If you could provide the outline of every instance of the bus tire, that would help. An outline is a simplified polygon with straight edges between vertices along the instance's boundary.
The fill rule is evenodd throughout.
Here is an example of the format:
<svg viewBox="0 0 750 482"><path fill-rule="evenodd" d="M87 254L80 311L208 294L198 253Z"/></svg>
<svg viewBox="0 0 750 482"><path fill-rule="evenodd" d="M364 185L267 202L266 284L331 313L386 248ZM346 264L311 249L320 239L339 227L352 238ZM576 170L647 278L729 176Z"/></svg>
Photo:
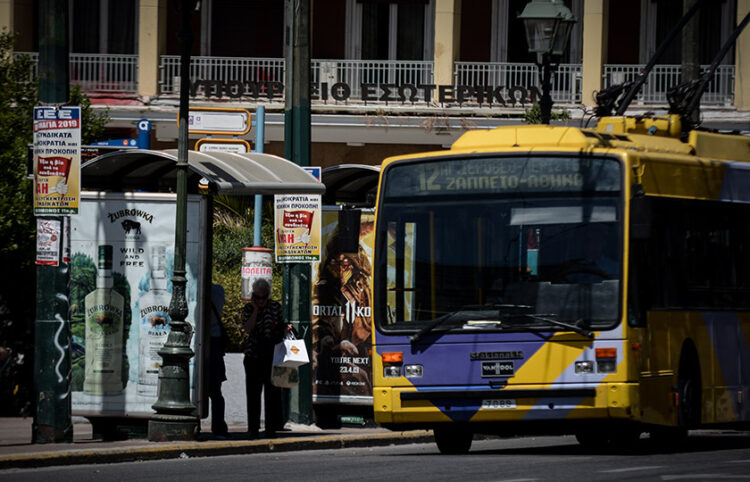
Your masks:
<svg viewBox="0 0 750 482"><path fill-rule="evenodd" d="M677 388L678 402L677 411L678 425L681 429L688 430L696 427L700 424L701 418L701 395L702 393L700 367L695 349L693 343L688 341L683 348L679 367Z"/></svg>
<svg viewBox="0 0 750 482"><path fill-rule="evenodd" d="M434 437L438 448L441 454L466 454L470 450L473 438L473 433L466 428L450 426L438 427L434 429Z"/></svg>
<svg viewBox="0 0 750 482"><path fill-rule="evenodd" d="M577 431L575 434L576 439L581 446L588 450L596 450L598 451L603 450L609 445L609 434L607 430L587 428Z"/></svg>
<svg viewBox="0 0 750 482"><path fill-rule="evenodd" d="M687 429L680 427L655 427L650 430L649 435L650 441L652 445L659 448L670 449L678 448L683 445L687 437Z"/></svg>

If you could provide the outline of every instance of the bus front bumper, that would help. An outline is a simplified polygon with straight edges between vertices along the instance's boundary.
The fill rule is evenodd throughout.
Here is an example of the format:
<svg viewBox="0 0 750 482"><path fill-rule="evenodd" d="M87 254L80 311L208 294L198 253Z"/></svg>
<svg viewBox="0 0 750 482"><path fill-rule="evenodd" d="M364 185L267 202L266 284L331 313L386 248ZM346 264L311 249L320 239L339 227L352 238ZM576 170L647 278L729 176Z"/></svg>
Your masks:
<svg viewBox="0 0 750 482"><path fill-rule="evenodd" d="M591 385L513 386L499 390L485 389L448 389L437 387L419 389L394 387L375 387L373 397L375 421L383 425L402 424L414 426L426 426L437 423L452 422L474 423L601 419L637 420L640 412L637 383L600 383Z"/></svg>

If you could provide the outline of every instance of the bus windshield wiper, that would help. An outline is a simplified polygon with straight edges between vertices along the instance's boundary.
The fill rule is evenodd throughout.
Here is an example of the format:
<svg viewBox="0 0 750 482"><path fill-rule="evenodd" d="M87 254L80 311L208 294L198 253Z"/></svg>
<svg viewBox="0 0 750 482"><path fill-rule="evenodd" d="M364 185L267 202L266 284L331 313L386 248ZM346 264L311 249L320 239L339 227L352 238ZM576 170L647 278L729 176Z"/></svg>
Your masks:
<svg viewBox="0 0 750 482"><path fill-rule="evenodd" d="M417 332L410 337L411 343L416 343L425 335L430 333L439 326L450 320L465 322L471 320L487 319L488 312L491 312L491 316L495 316L499 318L499 308L515 307L530 308L526 306L516 305L501 305L467 305L458 310L446 313L432 320ZM488 310L488 308L494 308L494 310Z"/></svg>
<svg viewBox="0 0 750 482"><path fill-rule="evenodd" d="M557 315L553 314L521 314L521 316L536 320L542 321L550 324L562 327L567 328L577 333L590 338L593 338L593 332L587 329L576 324L572 324L560 321L552 317Z"/></svg>

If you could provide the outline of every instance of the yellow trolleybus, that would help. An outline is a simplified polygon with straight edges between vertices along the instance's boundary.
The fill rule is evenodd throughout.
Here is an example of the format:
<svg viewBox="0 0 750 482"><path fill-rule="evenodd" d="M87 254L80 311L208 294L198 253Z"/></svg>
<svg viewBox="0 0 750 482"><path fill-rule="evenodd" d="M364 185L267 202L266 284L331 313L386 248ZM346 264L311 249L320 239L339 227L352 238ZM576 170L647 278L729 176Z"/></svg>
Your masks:
<svg viewBox="0 0 750 482"><path fill-rule="evenodd" d="M682 141L679 116L645 119L603 118L596 129L541 126L517 126L465 133L450 150L390 158L383 163L377 201L375 238L373 360L375 420L390 429L432 428L441 453L468 452L474 433L572 433L585 445L631 443L647 431L652 437L679 438L697 426L749 427L750 415L750 137L693 131Z"/></svg>

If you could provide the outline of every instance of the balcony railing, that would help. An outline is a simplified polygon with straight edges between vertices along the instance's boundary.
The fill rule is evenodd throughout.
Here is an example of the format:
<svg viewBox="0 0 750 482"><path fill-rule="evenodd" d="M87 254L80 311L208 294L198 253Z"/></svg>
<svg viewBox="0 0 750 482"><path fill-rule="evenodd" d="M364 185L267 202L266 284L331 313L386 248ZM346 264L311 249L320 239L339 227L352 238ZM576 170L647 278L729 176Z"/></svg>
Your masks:
<svg viewBox="0 0 750 482"><path fill-rule="evenodd" d="M285 59L263 58L210 57L191 57L190 71L192 95L212 96L241 98L246 97L254 98L263 97L273 100L282 100L282 91L277 84L283 84L285 80ZM341 102L362 98L361 83L379 84L416 85L433 83L433 63L429 61L380 61L358 60L311 60L311 82L319 87L315 97L332 102ZM161 56L160 92L168 95L179 93L179 74L180 56ZM408 90L406 97L410 100L424 100L423 90Z"/></svg>
<svg viewBox="0 0 750 482"><path fill-rule="evenodd" d="M530 100L532 88L536 88L541 94L539 70L536 64L530 63L500 63L456 62L454 68L455 85L478 86L492 86L493 90L500 88L500 93L508 104L516 104L526 103ZM554 72L550 94L555 102L566 103L579 103L581 99L581 64L561 64ZM525 91L527 99L522 102L520 98Z"/></svg>
<svg viewBox="0 0 750 482"><path fill-rule="evenodd" d="M88 54L70 53L69 58L70 82L74 84L80 84L84 92L91 93L117 93L134 94L138 92L137 72L138 66L138 55L108 54ZM14 56L28 55L34 63L34 74L38 76L38 52L15 52Z"/></svg>
<svg viewBox="0 0 750 482"><path fill-rule="evenodd" d="M681 65L655 65L646 82L634 102L640 104L654 104L663 105L667 104L666 94L669 89L678 85L681 81ZM709 84L701 99L701 105L729 106L734 102L734 65L720 65L717 69L712 80ZM638 75L645 65L621 64L606 64L604 68L603 80L605 89L611 85L635 80ZM704 71L710 66L705 65L700 68Z"/></svg>
<svg viewBox="0 0 750 482"><path fill-rule="evenodd" d="M365 97L379 99L384 96L386 102L406 102L425 101L425 91L417 86L432 84L434 76L433 61L392 61L370 60L311 60L311 67L312 72L311 81L315 84L321 84L319 98L323 98L324 91L323 84L330 90L337 84L346 85L350 90L350 99L362 99L362 84L374 84L373 89L365 93ZM332 94L341 97L340 89L345 87L339 87L339 92L329 92L327 100L337 100ZM388 84L399 86L387 92L378 85Z"/></svg>
<svg viewBox="0 0 750 482"><path fill-rule="evenodd" d="M311 60L311 82L319 87L315 97L326 102L341 103L365 98L374 102L401 103L424 102L428 90L418 86L434 84L434 67L432 61ZM285 76L285 59L273 58L197 57L191 59L191 95L245 98L263 98L281 101ZM530 63L499 63L455 62L454 84L468 104L502 104L519 106L540 92L538 66ZM89 93L119 93L134 94L138 92L138 55L130 55L70 53L70 80ZM634 104L649 105L666 105L666 91L680 83L681 66L677 65L656 65ZM552 99L559 103L581 103L581 64L563 64L556 70L552 83ZM702 98L702 105L731 106L734 100L735 69L733 65L720 65ZM162 56L160 63L160 88L162 94L178 94L180 56ZM604 68L603 87L635 79L644 65L606 64ZM15 56L30 55L36 73L38 53L15 52ZM369 92L362 93L362 84L374 84ZM436 92L430 92L431 100L438 100Z"/></svg>
<svg viewBox="0 0 750 482"><path fill-rule="evenodd" d="M192 95L227 97L255 97L269 95L273 97L281 95L282 90L274 91L271 83L284 84L284 59L194 56L191 57L190 74ZM162 94L179 94L180 56L161 55L160 68L160 90Z"/></svg>

